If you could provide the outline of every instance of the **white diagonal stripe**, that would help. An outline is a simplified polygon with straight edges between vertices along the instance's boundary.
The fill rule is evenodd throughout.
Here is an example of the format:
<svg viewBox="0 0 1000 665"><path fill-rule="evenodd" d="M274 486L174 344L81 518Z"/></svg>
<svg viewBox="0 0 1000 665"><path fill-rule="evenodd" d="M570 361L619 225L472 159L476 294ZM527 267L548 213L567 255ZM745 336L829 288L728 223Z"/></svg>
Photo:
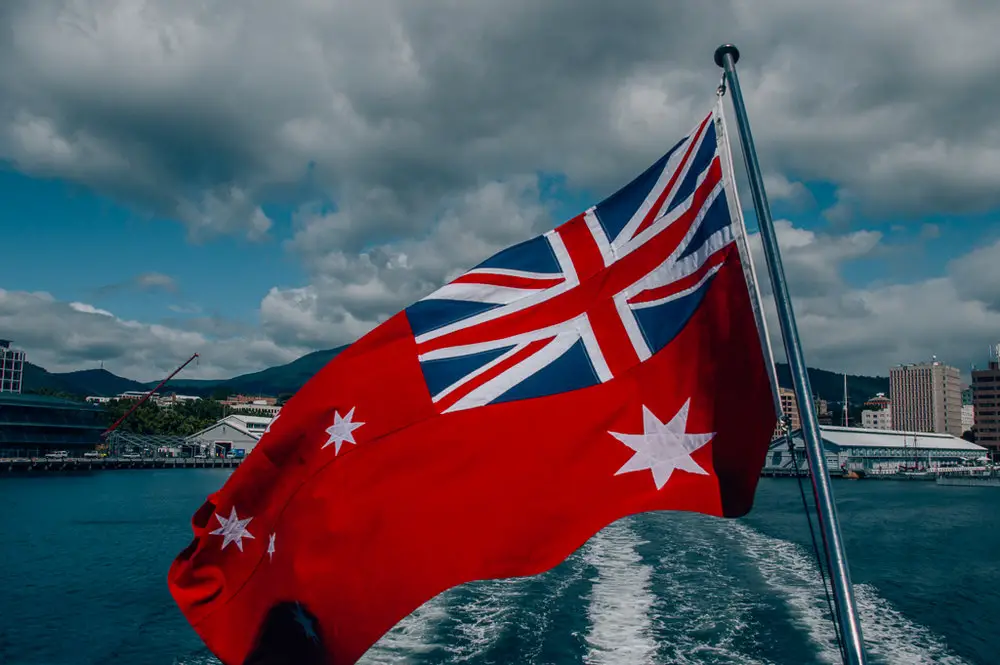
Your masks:
<svg viewBox="0 0 1000 665"><path fill-rule="evenodd" d="M550 364L560 357L580 339L576 330L559 334L546 346L497 376L470 392L444 411L446 413L486 405L512 388Z"/></svg>
<svg viewBox="0 0 1000 665"><path fill-rule="evenodd" d="M447 284L422 300L451 300L500 304L507 304L529 296L538 293L540 289L526 289L492 285L461 282Z"/></svg>

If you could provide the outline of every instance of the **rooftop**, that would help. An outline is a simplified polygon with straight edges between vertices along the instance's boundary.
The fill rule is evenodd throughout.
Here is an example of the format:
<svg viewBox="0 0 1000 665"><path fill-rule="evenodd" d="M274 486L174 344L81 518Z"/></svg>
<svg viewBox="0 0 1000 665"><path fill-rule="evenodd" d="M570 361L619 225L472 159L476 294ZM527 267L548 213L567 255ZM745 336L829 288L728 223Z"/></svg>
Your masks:
<svg viewBox="0 0 1000 665"><path fill-rule="evenodd" d="M273 418L247 415L241 414L231 414L225 418L228 419L235 419L243 422L247 424L251 424L266 425L272 422Z"/></svg>
<svg viewBox="0 0 1000 665"><path fill-rule="evenodd" d="M855 447L884 448L905 448L923 450L959 450L971 452L986 451L984 447L949 434L856 428L847 428L839 426L820 426L822 437L826 443L846 448ZM795 432L796 439L801 437L800 432Z"/></svg>
<svg viewBox="0 0 1000 665"><path fill-rule="evenodd" d="M0 406L16 406L50 408L76 409L87 410L100 410L100 407L90 404L65 399L47 395L26 394L3 392L0 395Z"/></svg>

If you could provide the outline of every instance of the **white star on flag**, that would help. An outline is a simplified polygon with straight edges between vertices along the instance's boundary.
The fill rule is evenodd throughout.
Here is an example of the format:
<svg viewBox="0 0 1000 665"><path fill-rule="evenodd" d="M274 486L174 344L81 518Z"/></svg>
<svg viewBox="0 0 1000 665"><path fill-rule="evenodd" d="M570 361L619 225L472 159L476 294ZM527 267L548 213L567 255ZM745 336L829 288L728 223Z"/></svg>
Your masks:
<svg viewBox="0 0 1000 665"><path fill-rule="evenodd" d="M344 441L357 445L352 432L366 423L360 422L352 422L355 407L352 407L348 413L343 417L336 411L333 425L325 430L329 435L329 439L322 447L324 449L331 444L335 444L335 455L339 455L340 448Z"/></svg>
<svg viewBox="0 0 1000 665"><path fill-rule="evenodd" d="M239 519L235 507L233 505L229 518L226 518L217 513L214 514L222 526L211 532L211 535L222 535L224 539L222 546L223 551L233 541L239 550L243 552L242 538L254 539L254 536L247 530L247 526L254 517L250 517L243 519Z"/></svg>
<svg viewBox="0 0 1000 665"><path fill-rule="evenodd" d="M649 469L658 490L667 483L675 469L680 469L694 474L709 475L692 459L691 454L706 444L714 437L715 433L692 434L685 432L690 403L690 398L669 422L663 424L650 409L643 404L643 425L644 431L641 435L607 432L636 452L614 475Z"/></svg>
<svg viewBox="0 0 1000 665"><path fill-rule="evenodd" d="M269 561L273 560L273 555L275 552L275 545L276 533L269 534L269 542L267 550L267 553L269 557Z"/></svg>

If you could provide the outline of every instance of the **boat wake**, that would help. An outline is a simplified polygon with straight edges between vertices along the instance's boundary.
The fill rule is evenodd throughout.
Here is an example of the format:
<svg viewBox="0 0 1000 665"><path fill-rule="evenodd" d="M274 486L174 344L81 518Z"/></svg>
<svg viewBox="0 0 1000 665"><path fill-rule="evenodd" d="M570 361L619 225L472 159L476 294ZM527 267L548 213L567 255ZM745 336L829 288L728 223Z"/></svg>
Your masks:
<svg viewBox="0 0 1000 665"><path fill-rule="evenodd" d="M743 523L733 522L729 530L731 538L738 542L752 561L763 579L787 605L792 614L800 620L813 644L819 649L819 657L825 662L836 664L841 662L833 626L822 588L815 558L799 545L765 535ZM896 665L963 665L966 661L949 651L943 639L927 628L912 621L896 609L872 585L856 584L854 588L867 650L873 661Z"/></svg>
<svg viewBox="0 0 1000 665"><path fill-rule="evenodd" d="M435 650L440 647L435 641L435 630L437 625L448 616L447 607L448 597L453 591L448 591L427 602L401 621L368 650L359 662L366 665L399 664L418 661L424 654Z"/></svg>
<svg viewBox="0 0 1000 665"><path fill-rule="evenodd" d="M635 548L646 542L638 540L628 521L619 521L604 529L588 542L583 555L584 562L596 569L597 574L593 581L587 613L590 625L585 640L589 648L583 661L597 665L609 665L621 663L655 663L657 646L652 634L652 608L654 599L650 590L650 581L653 571L652 567L644 563Z"/></svg>
<svg viewBox="0 0 1000 665"><path fill-rule="evenodd" d="M800 545L766 535L743 522L677 514L652 514L618 521L603 530L558 568L538 577L476 582L447 591L417 609L372 647L360 662L366 665L414 663L511 662L527 663L584 662L593 665L676 663L680 665L771 664L762 653L783 662L788 654L772 655L773 642L789 620L803 648L811 646L813 656L794 655L796 662L840 663L840 654L813 555ZM871 662L892 665L962 665L966 662L949 650L943 638L902 614L871 585L858 584L855 591ZM214 665L219 662L207 654L183 659L184 665ZM767 611L789 617L775 625Z"/></svg>

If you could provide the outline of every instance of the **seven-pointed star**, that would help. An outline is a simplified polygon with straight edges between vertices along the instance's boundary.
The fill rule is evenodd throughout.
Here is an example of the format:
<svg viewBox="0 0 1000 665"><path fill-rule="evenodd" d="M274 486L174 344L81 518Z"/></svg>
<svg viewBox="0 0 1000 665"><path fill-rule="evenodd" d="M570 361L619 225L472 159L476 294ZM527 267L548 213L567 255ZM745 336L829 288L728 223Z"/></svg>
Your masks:
<svg viewBox="0 0 1000 665"><path fill-rule="evenodd" d="M326 448L329 444L335 444L335 455L339 455L340 447L345 441L356 445L352 432L366 423L361 422L352 422L352 420L355 409L353 406L344 418L340 416L339 411L335 411L335 417L333 425L325 430L329 435L329 438L322 448Z"/></svg>
<svg viewBox="0 0 1000 665"><path fill-rule="evenodd" d="M679 469L695 474L708 475L692 458L691 454L706 444L714 437L715 433L692 434L685 432L690 403L690 398L669 422L663 424L650 409L643 404L643 434L626 434L608 431L611 435L636 452L614 475L649 469L658 490L668 482L674 470Z"/></svg>
<svg viewBox="0 0 1000 665"><path fill-rule="evenodd" d="M233 505L229 518L226 518L217 513L214 514L222 526L211 532L211 535L222 535L224 539L222 546L223 551L233 541L239 550L243 552L242 538L254 539L254 536L247 530L247 526L253 517L242 519L238 518L235 506Z"/></svg>

